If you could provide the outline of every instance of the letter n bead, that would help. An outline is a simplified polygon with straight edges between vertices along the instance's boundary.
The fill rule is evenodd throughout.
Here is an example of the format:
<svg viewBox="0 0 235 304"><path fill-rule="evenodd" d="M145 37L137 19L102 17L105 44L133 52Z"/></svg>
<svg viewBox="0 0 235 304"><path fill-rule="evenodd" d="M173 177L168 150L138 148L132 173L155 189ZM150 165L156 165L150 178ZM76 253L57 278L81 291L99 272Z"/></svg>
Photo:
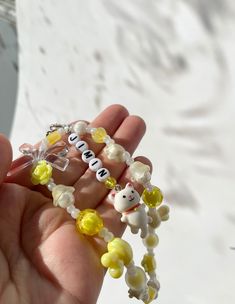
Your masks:
<svg viewBox="0 0 235 304"><path fill-rule="evenodd" d="M104 168L100 168L96 173L96 177L98 181L103 182L110 176L110 173L108 169Z"/></svg>

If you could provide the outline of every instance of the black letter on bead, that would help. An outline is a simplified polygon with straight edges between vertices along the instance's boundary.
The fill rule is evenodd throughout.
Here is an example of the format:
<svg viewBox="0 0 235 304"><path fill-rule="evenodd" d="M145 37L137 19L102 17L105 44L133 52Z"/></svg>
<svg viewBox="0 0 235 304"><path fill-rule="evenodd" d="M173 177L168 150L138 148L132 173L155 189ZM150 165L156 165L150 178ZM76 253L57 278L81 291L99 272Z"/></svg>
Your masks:
<svg viewBox="0 0 235 304"><path fill-rule="evenodd" d="M83 153L86 157L86 159L88 159L92 157L93 155L90 150L87 150L87 151Z"/></svg>
<svg viewBox="0 0 235 304"><path fill-rule="evenodd" d="M76 136L72 137L70 135L70 141L73 141L77 139L79 137L75 135Z"/></svg>
<svg viewBox="0 0 235 304"><path fill-rule="evenodd" d="M79 145L78 148L79 149L85 145L85 143L83 143Z"/></svg>
<svg viewBox="0 0 235 304"><path fill-rule="evenodd" d="M98 160L95 160L93 163L91 163L91 166L93 166L98 163ZM91 161L92 162L92 161Z"/></svg>
<svg viewBox="0 0 235 304"><path fill-rule="evenodd" d="M102 170L101 168L98 172L97 170L97 174L101 176L102 177L106 175L107 175L107 171L104 167Z"/></svg>

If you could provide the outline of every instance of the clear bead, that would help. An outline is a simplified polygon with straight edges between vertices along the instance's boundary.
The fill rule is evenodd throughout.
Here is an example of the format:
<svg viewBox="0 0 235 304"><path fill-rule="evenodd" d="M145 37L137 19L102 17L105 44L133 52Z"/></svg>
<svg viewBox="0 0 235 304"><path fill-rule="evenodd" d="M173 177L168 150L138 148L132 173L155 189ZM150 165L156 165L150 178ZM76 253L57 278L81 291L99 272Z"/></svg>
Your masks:
<svg viewBox="0 0 235 304"><path fill-rule="evenodd" d="M90 134L94 133L97 129L98 128L88 127L86 128L86 132Z"/></svg>
<svg viewBox="0 0 235 304"><path fill-rule="evenodd" d="M74 205L71 205L66 208L66 209L69 214L70 214L77 209L76 208Z"/></svg>
<svg viewBox="0 0 235 304"><path fill-rule="evenodd" d="M115 143L115 141L108 135L106 135L104 139L105 144L108 145Z"/></svg>
<svg viewBox="0 0 235 304"><path fill-rule="evenodd" d="M80 212L80 210L76 208L72 210L71 214L72 218L77 219L78 216Z"/></svg>
<svg viewBox="0 0 235 304"><path fill-rule="evenodd" d="M118 185L115 185L114 189L117 193L118 192L122 190L122 188L120 184L116 184Z"/></svg>

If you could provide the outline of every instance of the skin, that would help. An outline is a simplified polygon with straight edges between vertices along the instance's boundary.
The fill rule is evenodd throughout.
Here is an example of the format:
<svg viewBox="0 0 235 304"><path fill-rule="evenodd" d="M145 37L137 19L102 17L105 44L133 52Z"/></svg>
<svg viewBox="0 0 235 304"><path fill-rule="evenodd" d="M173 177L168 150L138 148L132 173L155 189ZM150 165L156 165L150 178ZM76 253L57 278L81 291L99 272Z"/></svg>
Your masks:
<svg viewBox="0 0 235 304"><path fill-rule="evenodd" d="M42 303L91 304L96 303L103 281L105 271L100 262L100 257L105 251L105 244L100 239L82 235L75 230L75 223L65 210L53 206L50 194L44 186L32 186L30 179L30 167L23 170L16 170L25 161L24 157L12 162L11 144L4 136L0 134L0 271L0 303L4 304L13 303ZM81 209L90 208L96 209L104 220L105 226L117 236L121 236L125 228L124 224L120 222L120 216L109 203L107 198L108 192L104 185L96 180L94 175L80 159L80 155L71 147L69 153L70 163L68 169L63 174L54 169L53 176L57 184L71 185L75 187L76 206ZM141 118L129 115L126 109L119 105L113 105L104 110L90 125L94 127L102 126L106 129L108 134L132 154L141 140L145 132L145 124ZM86 137L89 146L103 162L120 184L124 186L129 180L125 165L108 161L103 152L103 145L94 143ZM137 159L149 165L151 163L145 158L141 157ZM138 185L134 185L140 194L143 189ZM10 169L11 174L6 176Z"/></svg>

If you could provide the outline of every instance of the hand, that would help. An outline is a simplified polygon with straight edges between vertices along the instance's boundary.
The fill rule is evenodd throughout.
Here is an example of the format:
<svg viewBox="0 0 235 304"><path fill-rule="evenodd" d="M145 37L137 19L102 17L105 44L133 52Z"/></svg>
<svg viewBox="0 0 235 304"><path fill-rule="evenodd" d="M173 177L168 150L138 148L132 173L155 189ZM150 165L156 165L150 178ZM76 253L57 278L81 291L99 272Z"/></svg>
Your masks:
<svg viewBox="0 0 235 304"><path fill-rule="evenodd" d="M50 194L43 186L32 187L30 180L30 168L17 172L13 175L6 177L8 169L17 167L24 161L24 157L17 160L11 164L11 145L1 134L0 139L0 271L0 303L5 304L38 303L89 304L96 303L102 284L105 271L100 262L100 257L105 251L105 245L100 239L79 234L75 229L75 221L62 209L53 206ZM56 184L74 185L75 189L76 206L81 209L90 208L96 209L104 220L105 226L117 236L121 236L126 226L120 222L120 216L108 202L107 197L108 192L104 185L96 180L94 175L80 159L80 155L72 147L69 152L70 164L65 173L54 170L53 174ZM127 151L133 153L145 132L145 124L141 118L134 116L130 116L124 107L114 104L102 112L90 125L96 127L101 126L105 128L108 134L114 138L116 142L124 146ZM125 165L108 161L102 150L103 146L99 144L95 144L87 138L89 146L102 161L122 186L128 181L128 177ZM140 158L142 162L149 164L148 159ZM135 185L138 192L142 191L141 186Z"/></svg>

